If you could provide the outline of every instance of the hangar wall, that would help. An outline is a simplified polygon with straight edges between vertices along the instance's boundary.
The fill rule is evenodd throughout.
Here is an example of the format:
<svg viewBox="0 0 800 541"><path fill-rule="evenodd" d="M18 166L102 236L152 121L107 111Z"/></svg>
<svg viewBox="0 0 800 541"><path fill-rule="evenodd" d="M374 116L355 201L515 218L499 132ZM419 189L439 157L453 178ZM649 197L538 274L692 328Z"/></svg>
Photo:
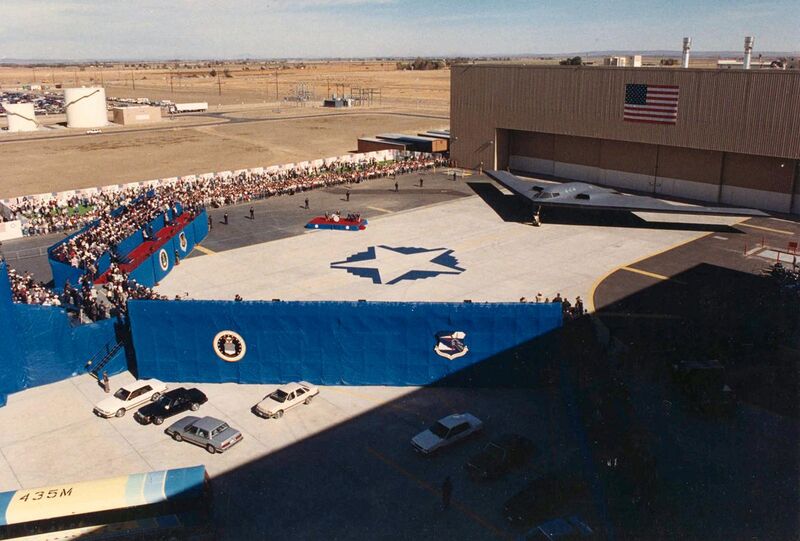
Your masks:
<svg viewBox="0 0 800 541"><path fill-rule="evenodd" d="M508 162L497 166L536 174L584 181L637 191L726 204L752 206L790 214L793 204L797 213L797 198L793 196L799 162L795 160L638 143L510 130L498 130L508 142Z"/></svg>
<svg viewBox="0 0 800 541"><path fill-rule="evenodd" d="M798 169L800 158L800 108L795 104L800 91L800 72L777 70L710 70L688 69L545 66L517 64L455 65L451 70L451 156L458 165L470 168L511 167L543 174L698 200L755 206L771 210L800 213ZM675 125L624 122L622 116L626 83L677 85L680 90L678 121Z"/></svg>
<svg viewBox="0 0 800 541"><path fill-rule="evenodd" d="M474 381L461 381L465 385L526 385L538 376L536 367L543 364L533 342L561 326L562 315L559 303L536 304L320 302L129 301L128 307L139 378L154 377L168 381L270 383L305 380L320 384L381 385L424 385L454 377L469 368L474 374L478 363L489 363ZM451 359L436 354L437 333L466 332L467 355ZM240 360L228 361L216 349L220 340L232 331L242 337L244 353ZM510 370L509 366L521 367L525 362L526 370Z"/></svg>

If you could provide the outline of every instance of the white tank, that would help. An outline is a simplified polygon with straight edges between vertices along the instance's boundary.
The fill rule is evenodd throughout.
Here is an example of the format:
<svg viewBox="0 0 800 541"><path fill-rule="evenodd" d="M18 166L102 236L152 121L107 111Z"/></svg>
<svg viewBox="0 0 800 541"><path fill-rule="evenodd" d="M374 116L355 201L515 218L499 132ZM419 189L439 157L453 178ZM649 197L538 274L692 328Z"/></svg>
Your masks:
<svg viewBox="0 0 800 541"><path fill-rule="evenodd" d="M35 119L34 103L21 103L15 104L3 103L3 108L7 111L8 129L9 132L19 132L34 131L38 129L38 124Z"/></svg>
<svg viewBox="0 0 800 541"><path fill-rule="evenodd" d="M108 125L108 118L105 89L101 87L82 87L80 88L65 88L64 95L68 128L96 128Z"/></svg>

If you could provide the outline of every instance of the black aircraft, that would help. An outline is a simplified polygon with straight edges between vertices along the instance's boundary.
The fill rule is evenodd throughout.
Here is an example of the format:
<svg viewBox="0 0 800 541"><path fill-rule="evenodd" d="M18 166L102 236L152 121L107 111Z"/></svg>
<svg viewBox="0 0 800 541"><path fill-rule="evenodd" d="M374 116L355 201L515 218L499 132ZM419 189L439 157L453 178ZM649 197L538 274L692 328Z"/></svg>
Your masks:
<svg viewBox="0 0 800 541"><path fill-rule="evenodd" d="M614 211L643 212L655 212L681 214L735 216L747 217L752 216L769 216L765 213L756 209L699 206L673 203L647 196L624 194L612 188L607 188L584 182L569 182L561 183L526 180L504 171L487 170L486 174L511 191L528 199L539 207L557 207ZM538 223L538 209L533 222Z"/></svg>

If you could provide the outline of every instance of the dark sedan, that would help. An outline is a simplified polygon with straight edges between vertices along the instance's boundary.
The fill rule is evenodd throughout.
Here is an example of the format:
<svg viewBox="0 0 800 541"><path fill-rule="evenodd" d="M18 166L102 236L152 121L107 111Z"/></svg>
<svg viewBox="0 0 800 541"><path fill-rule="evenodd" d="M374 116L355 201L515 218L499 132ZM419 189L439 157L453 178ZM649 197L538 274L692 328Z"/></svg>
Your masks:
<svg viewBox="0 0 800 541"><path fill-rule="evenodd" d="M522 525L542 521L562 511L565 506L588 497L589 493L587 485L579 479L571 478L562 478L548 475L534 480L523 489L505 503L503 511L506 518L510 523Z"/></svg>
<svg viewBox="0 0 800 541"><path fill-rule="evenodd" d="M524 465L536 451L535 446L528 438L515 434L506 434L488 443L481 452L471 457L464 467L472 479L479 480L497 479L512 469Z"/></svg>
<svg viewBox="0 0 800 541"><path fill-rule="evenodd" d="M208 399L205 394L196 388L187 389L185 388L179 388L163 393L157 401L146 405L138 410L134 416L137 421L144 425L152 423L158 425L162 424L165 419L170 417L190 410L197 411L201 405L206 403Z"/></svg>

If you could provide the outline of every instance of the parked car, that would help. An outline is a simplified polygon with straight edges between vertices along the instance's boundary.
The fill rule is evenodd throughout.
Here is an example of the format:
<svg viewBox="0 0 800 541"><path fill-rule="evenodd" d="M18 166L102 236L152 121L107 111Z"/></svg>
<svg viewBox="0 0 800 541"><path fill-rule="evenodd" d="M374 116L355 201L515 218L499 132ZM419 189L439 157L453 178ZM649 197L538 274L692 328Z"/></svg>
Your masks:
<svg viewBox="0 0 800 541"><path fill-rule="evenodd" d="M241 441L243 437L240 431L232 428L224 421L209 416L201 418L193 416L187 416L174 423L166 429L165 433L169 435L176 441L186 441L205 448L211 454L224 452Z"/></svg>
<svg viewBox="0 0 800 541"><path fill-rule="evenodd" d="M703 360L701 361L682 361L672 365L672 380L681 392L687 399L691 408L702 414L717 415L724 415L732 413L736 406L737 399L733 390L726 382L724 366L717 360Z"/></svg>
<svg viewBox="0 0 800 541"><path fill-rule="evenodd" d="M471 457L464 467L472 479L477 480L497 479L512 469L521 466L527 462L536 450L532 441L520 435L514 434L506 434L488 443L481 452Z"/></svg>
<svg viewBox="0 0 800 541"><path fill-rule="evenodd" d="M285 411L300 404L310 404L314 396L319 395L319 388L311 383L303 381L286 384L278 388L269 394L252 409L254 413L264 418L281 418Z"/></svg>
<svg viewBox="0 0 800 541"><path fill-rule="evenodd" d="M103 132L99 129L90 129L86 131L86 134L92 135L95 134L99 134Z"/></svg>
<svg viewBox="0 0 800 541"><path fill-rule="evenodd" d="M188 410L195 411L199 409L200 405L205 404L208 400L205 394L198 389L194 388L188 389L182 387L171 390L161 395L157 401L146 405L141 408L135 413L134 418L140 423L144 425L152 423L156 425L162 424L164 419L168 418Z"/></svg>
<svg viewBox="0 0 800 541"><path fill-rule="evenodd" d="M127 411L135 408L146 402L158 400L162 393L167 390L167 385L156 379L147 379L133 382L120 388L110 397L106 398L95 405L94 409L94 413L101 417L108 418L114 416L119 417L123 417Z"/></svg>
<svg viewBox="0 0 800 541"><path fill-rule="evenodd" d="M551 520L537 526L519 538L519 541L570 541L600 539L595 533L579 516L572 516L562 517Z"/></svg>
<svg viewBox="0 0 800 541"><path fill-rule="evenodd" d="M533 480L523 489L505 502L503 509L504 516L510 523L522 525L542 521L562 511L564 506L582 498L588 496L588 487L582 480L570 477L563 478L550 475L546 475Z"/></svg>
<svg viewBox="0 0 800 541"><path fill-rule="evenodd" d="M416 435L411 442L414 448L422 454L431 454L442 448L450 445L480 431L483 427L482 421L468 413L450 415L439 420L426 430Z"/></svg>

